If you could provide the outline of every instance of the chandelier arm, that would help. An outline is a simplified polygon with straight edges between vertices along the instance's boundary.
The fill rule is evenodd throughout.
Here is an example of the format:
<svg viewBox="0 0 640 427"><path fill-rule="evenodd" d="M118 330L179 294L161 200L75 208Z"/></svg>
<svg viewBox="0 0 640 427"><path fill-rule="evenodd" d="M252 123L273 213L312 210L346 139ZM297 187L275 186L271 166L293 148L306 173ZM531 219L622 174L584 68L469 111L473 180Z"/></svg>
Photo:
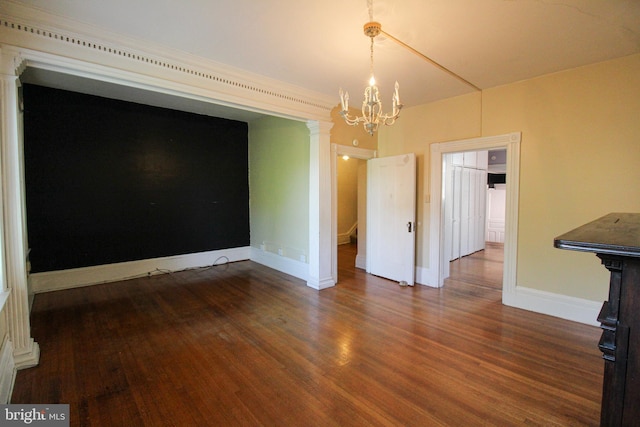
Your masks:
<svg viewBox="0 0 640 427"><path fill-rule="evenodd" d="M383 30L380 30L381 34L383 34L398 44L404 47L413 53L419 56L441 70L445 72L471 87L477 91L482 91L482 89L460 76L454 72L443 66L434 60L425 55L393 36Z"/></svg>
<svg viewBox="0 0 640 427"><path fill-rule="evenodd" d="M398 114L397 114L393 116L387 116L381 117L382 121L385 126L389 126L393 125L398 117Z"/></svg>
<svg viewBox="0 0 640 427"><path fill-rule="evenodd" d="M364 121L364 118L360 117L356 117L354 118L350 116L349 115L347 111L340 111L340 114L348 125L354 126L357 125L363 121Z"/></svg>

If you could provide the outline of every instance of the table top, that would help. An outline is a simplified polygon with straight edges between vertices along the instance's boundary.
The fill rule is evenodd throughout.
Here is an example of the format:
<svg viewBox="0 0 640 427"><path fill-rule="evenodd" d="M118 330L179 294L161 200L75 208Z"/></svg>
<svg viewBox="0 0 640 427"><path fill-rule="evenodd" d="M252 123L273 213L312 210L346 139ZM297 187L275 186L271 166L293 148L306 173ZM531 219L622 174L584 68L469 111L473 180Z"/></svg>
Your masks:
<svg viewBox="0 0 640 427"><path fill-rule="evenodd" d="M554 244L556 248L597 253L601 253L624 256L640 257L640 213L611 213L566 233L554 239Z"/></svg>

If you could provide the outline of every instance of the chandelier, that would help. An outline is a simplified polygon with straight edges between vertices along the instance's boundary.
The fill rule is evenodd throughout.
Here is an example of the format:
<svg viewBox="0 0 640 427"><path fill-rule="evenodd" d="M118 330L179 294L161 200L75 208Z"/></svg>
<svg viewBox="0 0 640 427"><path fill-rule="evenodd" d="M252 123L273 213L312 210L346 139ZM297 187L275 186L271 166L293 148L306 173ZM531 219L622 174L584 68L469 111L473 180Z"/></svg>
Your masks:
<svg viewBox="0 0 640 427"><path fill-rule="evenodd" d="M341 109L340 114L348 125L354 126L363 123L365 129L371 136L377 130L379 125L392 125L398 117L400 110L403 106L400 102L398 89L399 87L397 80L395 83L392 112L389 114L382 114L382 104L380 100L378 88L376 84L373 72L373 60L374 38L382 32L380 23L372 21L364 24L364 34L371 39L370 50L370 76L369 85L365 88L362 106L362 116L358 117L353 117L349 115L348 108L349 94L340 89L339 93L341 102Z"/></svg>

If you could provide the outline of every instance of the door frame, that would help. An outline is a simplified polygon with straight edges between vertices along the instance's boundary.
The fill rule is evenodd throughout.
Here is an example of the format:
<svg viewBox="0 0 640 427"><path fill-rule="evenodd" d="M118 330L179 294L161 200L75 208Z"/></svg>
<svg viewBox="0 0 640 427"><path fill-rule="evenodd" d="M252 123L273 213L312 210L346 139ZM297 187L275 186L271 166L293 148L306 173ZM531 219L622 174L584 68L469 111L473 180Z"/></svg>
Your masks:
<svg viewBox="0 0 640 427"><path fill-rule="evenodd" d="M429 247L430 285L437 287L443 286L444 280L443 273L445 269L442 263L446 262L444 254L443 210L445 206L442 202L444 189L443 172L443 155L449 153L507 148L507 159L506 172L507 176L505 222L504 264L503 279L503 302L506 295L516 293L516 275L518 228L519 182L520 150L521 136L520 131L508 134L431 144L430 201L430 240Z"/></svg>
<svg viewBox="0 0 640 427"><path fill-rule="evenodd" d="M338 284L337 249L338 234L337 219L337 194L338 190L337 169L337 157L347 155L352 158L367 160L372 159L377 157L377 151L368 149L360 148L353 146L342 145L335 143L331 143L331 160L330 164L331 170L331 254L332 272L334 283Z"/></svg>

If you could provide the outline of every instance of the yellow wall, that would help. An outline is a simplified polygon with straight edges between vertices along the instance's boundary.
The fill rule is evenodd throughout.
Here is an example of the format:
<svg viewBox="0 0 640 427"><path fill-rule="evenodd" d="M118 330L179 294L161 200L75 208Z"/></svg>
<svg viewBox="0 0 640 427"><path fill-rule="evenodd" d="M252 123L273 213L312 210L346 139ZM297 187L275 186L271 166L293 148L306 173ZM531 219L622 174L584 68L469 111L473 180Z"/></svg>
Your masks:
<svg viewBox="0 0 640 427"><path fill-rule="evenodd" d="M342 158L337 158L337 175L338 179L337 192L337 232L339 237L349 232L358 221L358 169L359 159L352 158L345 160Z"/></svg>
<svg viewBox="0 0 640 427"><path fill-rule="evenodd" d="M394 127L381 129L379 136L379 151L381 156L413 152L418 153L418 217L422 222L417 244L417 265L428 267L428 209L424 209L429 201L429 147L431 143L522 131L517 269L517 285L544 291L598 301L606 299L609 275L594 255L553 249L553 238L573 228L610 212L640 212L640 54L626 57L486 90L482 94L476 93L406 109Z"/></svg>
<svg viewBox="0 0 640 427"><path fill-rule="evenodd" d="M378 149L380 157L392 156L411 152L416 154L417 172L417 205L416 263L418 267L429 267L429 223L430 179L429 172L431 143L475 137L480 136L480 93L469 94L403 110L399 119L393 126L380 128L378 139Z"/></svg>
<svg viewBox="0 0 640 427"><path fill-rule="evenodd" d="M594 255L558 250L552 247L553 238L571 229L611 212L640 212L640 55L634 55L485 91L483 95L483 134L490 135L522 130L520 196L520 217L518 242L517 285L594 300L606 299L609 275Z"/></svg>
<svg viewBox="0 0 640 427"><path fill-rule="evenodd" d="M365 131L362 124L355 126L347 125L343 118L339 115L340 107L338 104L331 112L331 119L334 124L330 132L331 143L342 145L351 146L354 139L358 139L358 148L376 150L378 143L378 134L370 135ZM350 114L354 116L363 114L358 110L350 109Z"/></svg>

